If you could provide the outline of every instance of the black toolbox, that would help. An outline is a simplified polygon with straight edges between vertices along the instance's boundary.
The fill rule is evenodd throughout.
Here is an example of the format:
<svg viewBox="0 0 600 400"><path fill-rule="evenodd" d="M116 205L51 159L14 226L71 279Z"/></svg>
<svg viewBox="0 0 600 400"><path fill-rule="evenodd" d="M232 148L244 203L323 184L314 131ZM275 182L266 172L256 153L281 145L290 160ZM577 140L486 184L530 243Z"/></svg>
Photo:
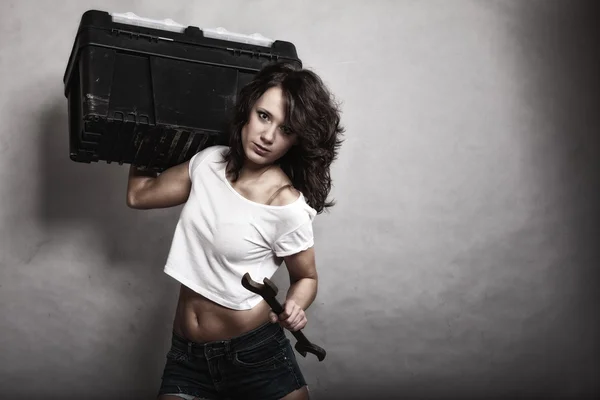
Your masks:
<svg viewBox="0 0 600 400"><path fill-rule="evenodd" d="M155 21L137 17L132 14L111 14L102 11L90 10L83 14L64 77L65 95L68 99L70 156L73 161L87 163L101 161L133 164L142 168L159 172L169 167L186 161L201 149L216 144L227 144L228 123L240 89L267 63L282 59L302 67L293 43L282 41L271 41L258 35L247 36L225 31L221 28L214 30L200 29L193 26L184 27L169 20Z"/></svg>

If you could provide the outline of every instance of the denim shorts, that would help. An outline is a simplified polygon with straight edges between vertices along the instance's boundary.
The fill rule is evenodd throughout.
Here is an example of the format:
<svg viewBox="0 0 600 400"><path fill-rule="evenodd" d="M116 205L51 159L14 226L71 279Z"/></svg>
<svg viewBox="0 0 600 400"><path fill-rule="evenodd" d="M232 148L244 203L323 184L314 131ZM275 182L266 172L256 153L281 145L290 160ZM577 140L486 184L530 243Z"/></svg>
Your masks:
<svg viewBox="0 0 600 400"><path fill-rule="evenodd" d="M173 332L172 345L166 356L166 363L162 377L162 384L159 391L159 395L165 394L194 396L207 399L242 399L247 400L258 399L262 400L279 399L307 384L299 368L293 349L280 324L269 322L257 328L233 339L203 343L193 343Z"/></svg>

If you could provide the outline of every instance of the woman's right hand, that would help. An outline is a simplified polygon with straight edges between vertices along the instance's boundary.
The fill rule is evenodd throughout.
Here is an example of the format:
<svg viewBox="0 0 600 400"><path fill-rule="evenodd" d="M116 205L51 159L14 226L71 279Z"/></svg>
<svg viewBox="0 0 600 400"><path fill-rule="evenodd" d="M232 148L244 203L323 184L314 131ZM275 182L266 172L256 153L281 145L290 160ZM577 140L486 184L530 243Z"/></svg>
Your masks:
<svg viewBox="0 0 600 400"><path fill-rule="evenodd" d="M164 208L176 206L185 203L188 199L191 188L191 181L189 175L189 161L172 167L159 174L154 172L142 171L134 166L130 166L127 191L127 198L126 202L128 207L136 209L145 209Z"/></svg>

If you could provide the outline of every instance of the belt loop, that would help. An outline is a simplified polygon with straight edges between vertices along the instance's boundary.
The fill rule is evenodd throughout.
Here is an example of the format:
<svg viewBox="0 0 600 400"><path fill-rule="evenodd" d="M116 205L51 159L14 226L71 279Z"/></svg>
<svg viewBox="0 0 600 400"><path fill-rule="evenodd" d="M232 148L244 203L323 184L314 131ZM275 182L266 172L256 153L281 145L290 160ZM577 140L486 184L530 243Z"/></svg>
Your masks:
<svg viewBox="0 0 600 400"><path fill-rule="evenodd" d="M227 341L225 341L225 351L227 356L227 360L230 361L233 359L233 355L231 351L231 341L229 340Z"/></svg>
<svg viewBox="0 0 600 400"><path fill-rule="evenodd" d="M191 356L192 356L192 342L190 341L188 341L188 355Z"/></svg>

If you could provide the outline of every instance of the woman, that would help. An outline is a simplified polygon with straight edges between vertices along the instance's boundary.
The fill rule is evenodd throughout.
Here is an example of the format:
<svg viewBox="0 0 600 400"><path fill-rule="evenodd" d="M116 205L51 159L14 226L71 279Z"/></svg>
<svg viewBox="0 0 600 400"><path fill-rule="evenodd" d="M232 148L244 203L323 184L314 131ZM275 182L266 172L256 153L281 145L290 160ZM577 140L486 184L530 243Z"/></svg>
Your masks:
<svg viewBox="0 0 600 400"><path fill-rule="evenodd" d="M296 69L281 62L265 66L241 92L233 120L229 146L212 146L197 153L189 161L166 170L157 177L131 167L128 184L127 205L137 209L165 208L185 203L176 228L165 268L166 273L182 284L173 327L172 347L168 353L158 399L308 399L308 390L290 343L282 328L294 331L304 328L307 322L305 312L317 295L317 282L312 225L313 218L334 203L325 201L331 187L330 166L337 154L343 131L338 110L329 92L319 77L310 71ZM257 283L271 277L284 260L289 273L290 283L282 315L276 316L263 299L243 287L240 280L247 271Z"/></svg>

